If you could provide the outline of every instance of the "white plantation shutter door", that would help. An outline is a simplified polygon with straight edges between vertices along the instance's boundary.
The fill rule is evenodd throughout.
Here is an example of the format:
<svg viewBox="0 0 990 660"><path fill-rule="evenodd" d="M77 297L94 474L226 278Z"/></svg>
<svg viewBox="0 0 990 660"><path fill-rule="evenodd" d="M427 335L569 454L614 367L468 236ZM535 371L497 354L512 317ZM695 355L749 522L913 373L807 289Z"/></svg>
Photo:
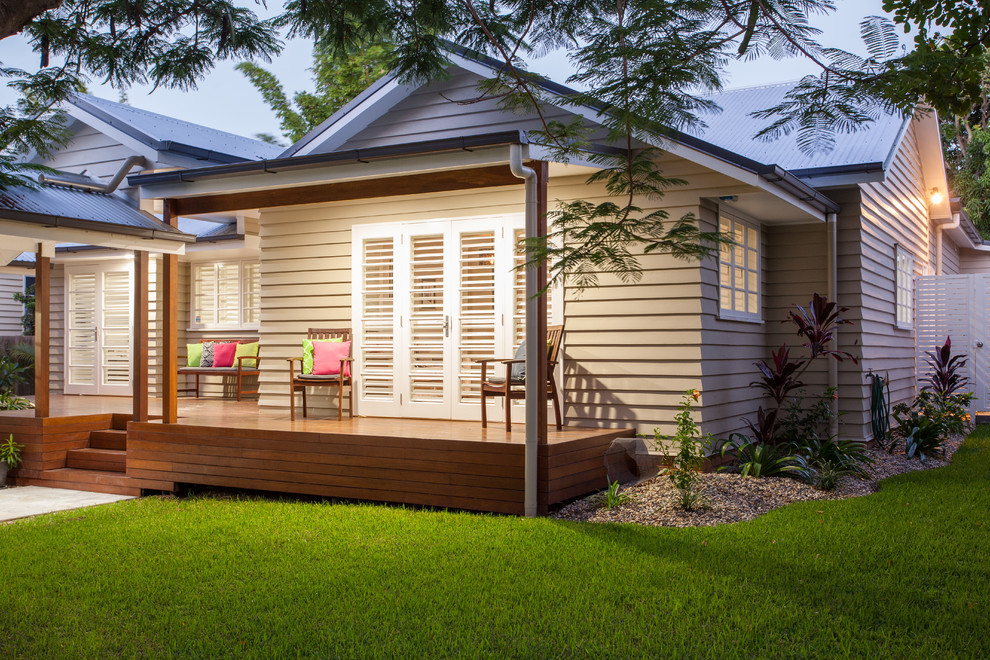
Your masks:
<svg viewBox="0 0 990 660"><path fill-rule="evenodd" d="M217 281L217 321L218 325L235 326L240 324L240 263L221 263L216 265Z"/></svg>
<svg viewBox="0 0 990 660"><path fill-rule="evenodd" d="M242 266L242 294L241 299L242 323L248 325L258 324L260 320L260 263L246 262Z"/></svg>
<svg viewBox="0 0 990 660"><path fill-rule="evenodd" d="M217 323L216 297L216 266L212 264L194 264L193 269L193 321L195 325L211 325Z"/></svg>
<svg viewBox="0 0 990 660"><path fill-rule="evenodd" d="M103 273L102 302L101 363L102 386L112 386L129 387L131 370L131 277L129 271L113 271ZM107 387L102 387L100 392L107 393Z"/></svg>
<svg viewBox="0 0 990 660"><path fill-rule="evenodd" d="M410 237L409 323L408 328L409 345L408 398L411 403L429 403L442 405L446 403L445 380L445 336L447 332L445 306L445 235L438 234Z"/></svg>
<svg viewBox="0 0 990 660"><path fill-rule="evenodd" d="M360 242L359 251L361 267L356 281L360 282L360 304L357 311L356 334L360 337L354 352L362 357L357 364L359 396L361 400L368 403L365 407L368 414L388 414L393 403L397 403L394 388L395 346L395 324L394 275L395 240L393 236L368 239Z"/></svg>
<svg viewBox="0 0 990 660"><path fill-rule="evenodd" d="M67 361L66 388L95 388L91 390L76 389L75 393L94 393L97 385L97 319L96 298L97 272L85 272L83 273L67 273Z"/></svg>

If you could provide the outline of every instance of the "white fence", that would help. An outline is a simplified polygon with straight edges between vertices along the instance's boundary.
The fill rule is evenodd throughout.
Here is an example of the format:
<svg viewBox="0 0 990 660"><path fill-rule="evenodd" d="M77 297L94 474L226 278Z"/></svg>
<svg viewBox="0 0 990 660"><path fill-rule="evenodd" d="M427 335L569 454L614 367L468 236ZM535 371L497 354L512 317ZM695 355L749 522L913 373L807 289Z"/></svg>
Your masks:
<svg viewBox="0 0 990 660"><path fill-rule="evenodd" d="M964 370L976 399L971 405L970 412L990 410L990 369L988 364L990 347L984 347L984 343L990 343L990 274L925 276L916 279L915 315L916 327L917 371L919 378L923 378L929 371L926 352L940 348L947 337L951 337L953 354L961 353L966 355L967 363Z"/></svg>

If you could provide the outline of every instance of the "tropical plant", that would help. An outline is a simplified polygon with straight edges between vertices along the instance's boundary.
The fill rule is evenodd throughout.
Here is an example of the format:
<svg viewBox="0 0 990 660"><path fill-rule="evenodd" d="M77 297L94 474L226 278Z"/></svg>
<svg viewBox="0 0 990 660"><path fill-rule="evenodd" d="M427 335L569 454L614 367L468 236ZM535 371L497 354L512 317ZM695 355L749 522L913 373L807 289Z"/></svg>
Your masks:
<svg viewBox="0 0 990 660"><path fill-rule="evenodd" d="M618 507L631 499L629 494L621 491L621 487L619 481L615 481L610 483L608 488L601 494L601 503L604 508L610 510Z"/></svg>
<svg viewBox="0 0 990 660"><path fill-rule="evenodd" d="M0 410L22 410L34 408L34 404L26 398L20 397L8 392L0 392Z"/></svg>
<svg viewBox="0 0 990 660"><path fill-rule="evenodd" d="M14 300L23 305L24 309L21 319L23 335L28 336L34 336L35 328L35 284L31 284L26 288L24 292L15 292L13 295Z"/></svg>
<svg viewBox="0 0 990 660"><path fill-rule="evenodd" d="M757 441L742 433L734 433L722 446L720 452L722 458L731 453L733 457L733 465L723 466L717 470L737 472L743 476L764 477L772 477L789 476L807 481L811 478L811 470L804 457L796 454L787 454L782 446Z"/></svg>
<svg viewBox="0 0 990 660"><path fill-rule="evenodd" d="M962 391L968 386L969 382L963 371L968 361L963 354L952 355L951 338L947 337L945 343L936 351L927 351L929 371L923 380L924 384L914 402L914 407L921 415L938 423L946 436L963 434L967 429L969 424L968 407L974 397L973 393Z"/></svg>
<svg viewBox="0 0 990 660"><path fill-rule="evenodd" d="M30 367L20 364L10 357L0 353L0 392L9 393L13 392L16 385L27 381L27 373Z"/></svg>
<svg viewBox="0 0 990 660"><path fill-rule="evenodd" d="M16 467L22 462L22 454L23 446L14 441L11 433L7 441L0 443L0 462L5 463L10 470Z"/></svg>
<svg viewBox="0 0 990 660"><path fill-rule="evenodd" d="M917 457L921 462L925 462L928 457L937 454L944 454L945 435L943 425L937 420L926 417L916 410L912 410L902 403L895 407L894 417L898 424L898 435L902 438L906 455L908 459Z"/></svg>
<svg viewBox="0 0 990 660"><path fill-rule="evenodd" d="M665 472L678 492L680 504L684 510L690 510L703 501L701 489L700 470L708 451L714 440L711 434L700 435L698 426L694 421L691 413L692 403L699 401L700 391L692 389L685 394L677 417L677 433L672 437L661 436L659 429L654 430L657 449L672 443L677 450L672 459L672 466Z"/></svg>

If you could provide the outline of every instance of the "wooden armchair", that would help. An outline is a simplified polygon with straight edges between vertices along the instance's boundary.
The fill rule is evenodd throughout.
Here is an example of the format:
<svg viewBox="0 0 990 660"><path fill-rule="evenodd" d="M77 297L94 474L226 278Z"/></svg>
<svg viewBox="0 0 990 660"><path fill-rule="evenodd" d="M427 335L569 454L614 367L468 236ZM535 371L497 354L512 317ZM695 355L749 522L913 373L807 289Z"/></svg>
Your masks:
<svg viewBox="0 0 990 660"><path fill-rule="evenodd" d="M339 373L327 375L303 374L303 358L287 358L290 380L290 419L294 421L295 417L295 392L302 391L303 417L307 417L307 399L306 388L318 386L338 386L338 420L342 420L344 389L348 389L349 413L353 418L353 373L349 376L345 375L345 365L352 364L354 360L350 357L341 359ZM351 328L324 329L320 328L309 328L307 338L311 340L325 340L339 339L344 342L352 341ZM300 363L298 374L295 368L296 361Z"/></svg>
<svg viewBox="0 0 990 660"><path fill-rule="evenodd" d="M505 407L506 430L511 431L511 400L525 398L525 378L513 378L513 365L525 363L524 347L521 345L512 359L499 359L495 358L475 360L481 365L481 385L482 427L487 429L487 397L504 397ZM563 325L547 327L547 393L553 404L557 430L562 429L562 419L558 392L555 381L554 370L558 360L563 333ZM489 378L487 371L488 364L494 362L505 364L505 378L499 378L494 374Z"/></svg>

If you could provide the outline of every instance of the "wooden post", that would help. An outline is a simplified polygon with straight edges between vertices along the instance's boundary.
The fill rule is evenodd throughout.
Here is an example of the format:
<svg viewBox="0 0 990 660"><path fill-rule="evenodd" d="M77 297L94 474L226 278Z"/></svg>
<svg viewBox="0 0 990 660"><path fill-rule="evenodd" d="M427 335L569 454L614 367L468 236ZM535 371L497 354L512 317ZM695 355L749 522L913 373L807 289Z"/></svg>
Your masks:
<svg viewBox="0 0 990 660"><path fill-rule="evenodd" d="M133 421L139 422L148 421L149 390L149 252L136 250L134 254L134 318L132 343L133 347L132 377L133 389L132 395L133 409Z"/></svg>
<svg viewBox="0 0 990 660"><path fill-rule="evenodd" d="M545 240L548 232L547 219L548 197L548 163L544 161L533 162L533 168L536 172L537 190L538 236ZM542 384L538 397L538 424L539 444L547 444L548 440L547 423L547 389L546 385L548 378L546 361L542 360L539 364L539 373L537 382ZM543 293L538 300L538 316L537 320L539 336L545 339L547 335L547 294ZM548 275L546 262L538 268L537 277L537 283L540 291L546 287ZM541 347L545 355L547 351L545 343Z"/></svg>
<svg viewBox="0 0 990 660"><path fill-rule="evenodd" d="M51 259L44 254L44 245L39 243L36 255L35 280L35 416L39 418L49 417L50 412L50 273Z"/></svg>
<svg viewBox="0 0 990 660"><path fill-rule="evenodd" d="M178 314L178 257L174 254L162 254L162 278L163 282L162 293L163 303L162 324L163 328L162 349L163 358L162 372L163 376L162 409L163 422L167 424L177 423L178 338L177 334ZM177 227L177 219L173 214L171 200L165 199L163 205L163 221L173 227Z"/></svg>

